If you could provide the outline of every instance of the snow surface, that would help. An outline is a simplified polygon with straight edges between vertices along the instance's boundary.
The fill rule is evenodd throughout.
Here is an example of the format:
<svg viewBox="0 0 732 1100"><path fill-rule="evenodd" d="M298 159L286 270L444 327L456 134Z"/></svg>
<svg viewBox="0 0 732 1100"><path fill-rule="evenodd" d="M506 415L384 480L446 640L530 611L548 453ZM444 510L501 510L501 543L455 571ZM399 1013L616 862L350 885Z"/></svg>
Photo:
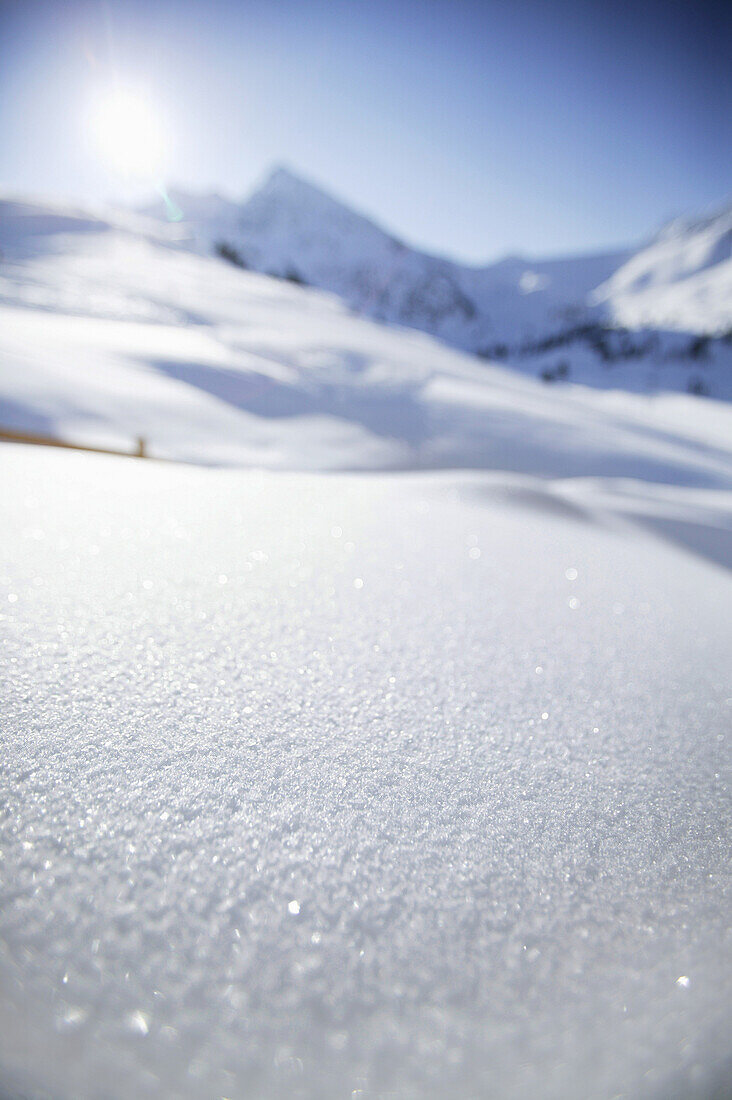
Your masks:
<svg viewBox="0 0 732 1100"><path fill-rule="evenodd" d="M522 370L553 372L566 354L594 387L540 382L453 349L421 332L373 323L333 295L234 267L186 241L184 231L133 215L14 200L0 204L0 427L131 449L142 435L150 454L208 466L159 463L0 444L0 716L0 1095L88 1100L140 1097L493 1097L543 1100L722 1097L731 1073L729 919L732 498L732 406L683 393L693 368L713 397L732 398L731 344L701 340L691 368L681 352L690 332L635 332L648 349L599 367L592 326L526 349ZM504 261L498 313L527 333L557 288L550 271ZM591 266L555 264L560 284L578 294ZM683 223L650 247L706 232L710 227ZM675 286L712 270L699 250L697 268L676 267ZM440 280L419 301L434 305L450 287ZM274 189L302 194L285 176Z"/></svg>
<svg viewBox="0 0 732 1100"><path fill-rule="evenodd" d="M0 956L0 1091L13 1097L298 1097L705 1098L725 1095L730 1073L729 867L732 584L703 533L730 534L730 493L605 479L556 481L493 473L309 474L205 469L4 444L0 449L2 709Z"/></svg>

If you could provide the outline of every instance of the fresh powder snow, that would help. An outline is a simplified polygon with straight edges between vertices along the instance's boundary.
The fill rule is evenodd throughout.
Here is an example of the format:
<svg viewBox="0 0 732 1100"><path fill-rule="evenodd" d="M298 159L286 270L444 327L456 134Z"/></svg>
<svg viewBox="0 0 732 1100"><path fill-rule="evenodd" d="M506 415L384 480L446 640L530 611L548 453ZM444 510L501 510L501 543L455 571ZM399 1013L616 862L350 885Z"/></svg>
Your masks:
<svg viewBox="0 0 732 1100"><path fill-rule="evenodd" d="M562 269L567 300L604 284L634 340L654 340L642 354L624 343L631 335L583 324L557 336L542 311L552 271L517 263L505 315L526 334L541 315L521 372L469 355L406 319L388 328L351 300L227 263L181 229L128 213L7 200L0 210L0 429L131 451L141 436L153 461L0 443L0 589L2 764L0 775L0 1094L17 1098L445 1098L699 1100L725 1095L729 1079L730 720L732 716L732 424L729 343L697 314L680 333L632 328L631 303L645 288L719 277L718 223L682 223L650 244L647 258ZM289 202L305 203L303 188L282 175L269 184ZM592 388L555 374L565 353ZM596 341L618 341L618 356L606 367ZM709 396L684 392L698 374ZM676 353L694 337L693 364ZM551 385L525 374L554 371Z"/></svg>
<svg viewBox="0 0 732 1100"><path fill-rule="evenodd" d="M726 947L729 880L730 576L706 554L682 548L598 503L483 473L336 475L209 470L8 445L2 449L3 805L3 902L0 918L0 1060L10 1096L296 1096L707 1097L724 1093L730 1003Z"/></svg>

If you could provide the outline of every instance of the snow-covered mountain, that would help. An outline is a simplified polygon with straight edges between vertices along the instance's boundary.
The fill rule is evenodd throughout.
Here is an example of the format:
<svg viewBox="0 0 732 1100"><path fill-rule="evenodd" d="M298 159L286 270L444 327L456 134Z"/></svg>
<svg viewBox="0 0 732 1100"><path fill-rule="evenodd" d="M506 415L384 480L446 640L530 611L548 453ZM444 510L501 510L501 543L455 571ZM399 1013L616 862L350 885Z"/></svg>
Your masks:
<svg viewBox="0 0 732 1100"><path fill-rule="evenodd" d="M550 387L499 364L476 359L420 332L377 323L356 314L334 295L249 271L179 243L179 227L111 211L92 212L34 203L0 203L0 427L60 435L71 440L127 446L141 435L154 453L193 460L291 468L389 468L480 467L543 475L612 474L688 484L727 484L731 477L729 407L681 395L651 399L637 394L605 394L580 386ZM724 346L725 359L706 365L715 396L732 398L732 348ZM627 372L628 388L643 389L646 382L633 359L609 372L604 385L617 387L620 369ZM662 363L664 389L685 389L688 364ZM567 352L538 349L539 360Z"/></svg>
<svg viewBox="0 0 732 1100"><path fill-rule="evenodd" d="M414 249L323 191L281 167L275 170L247 201L238 204L215 195L195 196L172 190L170 197L198 247L209 252L222 244L247 268L304 282L336 293L358 312L388 322L421 329L465 350L477 351L505 341L512 343L533 338L575 316L590 292L613 273L630 255L625 252L534 262L516 256L486 267L470 267ZM145 209L145 213L163 215L166 208L159 202Z"/></svg>
<svg viewBox="0 0 732 1100"><path fill-rule="evenodd" d="M173 191L171 197L196 245L206 251L222 247L228 257L251 269L293 279L334 292L361 314L425 331L467 351L491 353L504 348L513 356L524 355L543 339L589 324L659 328L717 334L732 327L730 241L732 206L702 222L675 221L646 247L542 261L515 256L484 267L469 267L414 249L317 187L280 167L243 203L235 203L216 195L198 196ZM164 209L160 202L146 209L161 216Z"/></svg>
<svg viewBox="0 0 732 1100"><path fill-rule="evenodd" d="M732 329L732 204L702 220L678 219L668 224L648 246L639 250L593 293L592 301L606 308L613 322L632 328L643 326L701 333L721 333Z"/></svg>

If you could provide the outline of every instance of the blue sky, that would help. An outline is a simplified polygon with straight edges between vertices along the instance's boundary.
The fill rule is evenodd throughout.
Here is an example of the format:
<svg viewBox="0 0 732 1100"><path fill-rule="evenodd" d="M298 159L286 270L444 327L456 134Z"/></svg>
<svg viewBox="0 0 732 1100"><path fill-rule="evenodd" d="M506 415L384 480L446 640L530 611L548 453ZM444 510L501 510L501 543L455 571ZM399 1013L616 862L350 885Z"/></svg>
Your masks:
<svg viewBox="0 0 732 1100"><path fill-rule="evenodd" d="M86 199L122 196L125 184L101 163L88 134L88 112L99 90L116 78L143 90L171 134L166 183L243 197L274 164L287 164L417 245L478 262L519 251L542 255L627 243L643 237L669 216L718 204L732 195L730 20L723 5L658 2L462 0L269 0L145 0L0 0L0 188Z"/></svg>

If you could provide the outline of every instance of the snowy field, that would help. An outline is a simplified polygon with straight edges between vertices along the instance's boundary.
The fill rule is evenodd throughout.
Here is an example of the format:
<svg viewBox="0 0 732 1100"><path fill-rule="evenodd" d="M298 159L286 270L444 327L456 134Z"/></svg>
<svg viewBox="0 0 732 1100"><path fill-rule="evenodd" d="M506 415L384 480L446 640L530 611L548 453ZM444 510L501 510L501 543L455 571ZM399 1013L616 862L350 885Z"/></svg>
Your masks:
<svg viewBox="0 0 732 1100"><path fill-rule="evenodd" d="M577 1097L722 1097L729 1082L729 879L730 577L691 529L724 535L727 494L660 487L640 499L631 483L549 482L484 473L314 474L201 469L2 445L3 895L0 910L0 1064L8 1097Z"/></svg>
<svg viewBox="0 0 732 1100"><path fill-rule="evenodd" d="M507 1098L511 1100L722 1100L732 1073L729 925L732 560L732 406L684 393L686 365L656 364L669 389L651 394L629 360L603 385L544 384L410 330L374 324L329 294L244 270L182 246L169 229L133 217L0 203L0 427L127 449L141 436L158 463L0 443L0 729L0 1095L11 1100L127 1100L131 1098ZM732 346L720 340L700 366L717 398L732 398ZM639 260L618 282L629 312L648 273ZM677 252L661 241L652 270L675 269Z"/></svg>

